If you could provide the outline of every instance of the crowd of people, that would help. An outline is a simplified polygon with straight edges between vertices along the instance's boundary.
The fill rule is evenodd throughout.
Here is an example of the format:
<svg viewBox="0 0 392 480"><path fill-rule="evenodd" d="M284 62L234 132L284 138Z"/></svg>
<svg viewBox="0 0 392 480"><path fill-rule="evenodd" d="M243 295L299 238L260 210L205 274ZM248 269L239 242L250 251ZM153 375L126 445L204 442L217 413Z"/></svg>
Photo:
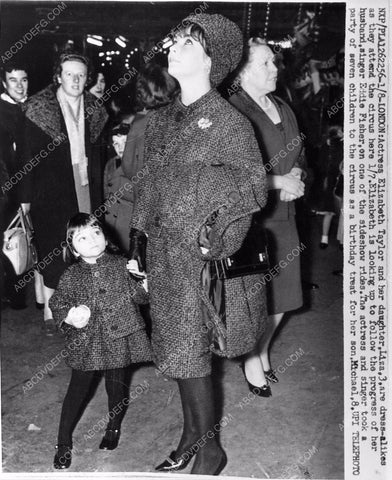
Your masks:
<svg viewBox="0 0 392 480"><path fill-rule="evenodd" d="M3 232L19 206L31 216L39 259L52 258L34 272L37 307L42 308L45 333L51 337L57 328L64 333L72 375L62 408L54 465L56 469L70 468L72 457L72 434L95 375L104 373L110 413L126 401L125 368L134 363L153 361L157 369L177 382L183 409L183 432L176 449L155 469L170 472L181 470L195 457L192 474L220 474L227 461L225 453L212 429L216 419L211 366L213 353L229 358L241 357L245 380L251 393L264 398L272 395L271 385L279 381L269 359L270 344L285 313L302 307L303 299L299 256L278 269L270 282L262 282L263 273L251 273L227 280L216 275L212 265L236 253L256 224L265 230L271 267L276 266L300 245L294 204L304 197L306 184L313 175L317 193L309 210L324 215L320 248L327 248L331 218L341 210L339 179L342 169L342 127L331 127L315 161L317 168L311 176L306 161L306 140L301 136L295 113L286 100L274 94L279 80L275 54L264 40L252 37L243 47L243 34L236 24L221 15L197 14L187 17L173 39L166 68L151 62L139 72L136 84L136 106L117 107L114 100L107 106L95 102L105 91L105 75L98 70L92 77L90 61L75 51L62 54L54 68L53 83L28 99L28 69L23 65L9 62L2 71L1 120L1 170L3 186L0 201ZM3 256L2 294L13 308L24 308L26 288L14 291L18 278ZM99 448L113 450L118 446L125 407L111 416ZM222 96L216 88L230 75L235 94ZM18 170L26 172L17 184L10 182ZM200 438L208 436L203 448L194 448ZM261 286L255 294L249 292L256 283ZM24 168L33 159L38 159L31 169ZM51 253L63 248L64 256Z"/></svg>

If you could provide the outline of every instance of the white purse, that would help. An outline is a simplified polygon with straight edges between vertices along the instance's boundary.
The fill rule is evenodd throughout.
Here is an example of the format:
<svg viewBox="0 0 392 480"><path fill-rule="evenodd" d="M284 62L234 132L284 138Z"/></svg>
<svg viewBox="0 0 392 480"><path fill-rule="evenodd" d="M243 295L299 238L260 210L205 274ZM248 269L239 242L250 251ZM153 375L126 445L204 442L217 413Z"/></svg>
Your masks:
<svg viewBox="0 0 392 480"><path fill-rule="evenodd" d="M20 275L26 272L34 266L37 262L37 254L36 249L33 243L33 238L34 234L30 216L24 214L22 208L19 208L17 214L4 232L3 253L10 261L15 271L16 275Z"/></svg>

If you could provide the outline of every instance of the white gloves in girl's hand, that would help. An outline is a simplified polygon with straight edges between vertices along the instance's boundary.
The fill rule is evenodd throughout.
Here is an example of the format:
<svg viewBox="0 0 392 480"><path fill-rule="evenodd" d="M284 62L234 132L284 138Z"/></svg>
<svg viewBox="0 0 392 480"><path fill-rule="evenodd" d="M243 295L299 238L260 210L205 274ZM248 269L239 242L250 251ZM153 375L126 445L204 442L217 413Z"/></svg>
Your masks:
<svg viewBox="0 0 392 480"><path fill-rule="evenodd" d="M85 327L88 323L91 313L90 308L84 305L81 305L77 307L72 307L69 311L67 316L64 321L69 324L77 328L81 328Z"/></svg>

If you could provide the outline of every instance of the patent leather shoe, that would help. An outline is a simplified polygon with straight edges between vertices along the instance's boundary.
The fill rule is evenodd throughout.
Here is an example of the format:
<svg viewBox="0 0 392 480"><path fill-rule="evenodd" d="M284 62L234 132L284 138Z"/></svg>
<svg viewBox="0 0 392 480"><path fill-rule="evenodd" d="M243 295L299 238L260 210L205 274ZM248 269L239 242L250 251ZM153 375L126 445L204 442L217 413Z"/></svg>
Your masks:
<svg viewBox="0 0 392 480"><path fill-rule="evenodd" d="M68 445L61 444L56 446L57 451L54 458L54 463L53 465L55 469L66 469L70 467L72 459L72 447Z"/></svg>
<svg viewBox="0 0 392 480"><path fill-rule="evenodd" d="M185 469L194 455L194 452L189 452L191 453L185 452L181 456L177 458L176 451L172 451L169 456L165 460L165 461L158 465L155 469L156 471L167 472L173 472Z"/></svg>
<svg viewBox="0 0 392 480"><path fill-rule="evenodd" d="M268 397L272 396L271 387L267 384L260 387L255 386L249 382L246 376L245 372L245 368L244 364L241 364L241 368L245 379L248 385L248 387L251 393L258 396L263 397Z"/></svg>
<svg viewBox="0 0 392 480"><path fill-rule="evenodd" d="M113 430L110 429L106 430L105 434L99 446L99 449L108 450L113 450L117 448L119 442L120 434L120 430Z"/></svg>
<svg viewBox="0 0 392 480"><path fill-rule="evenodd" d="M272 369L269 369L269 370L265 372L265 376L269 382L276 383L279 381L277 377Z"/></svg>

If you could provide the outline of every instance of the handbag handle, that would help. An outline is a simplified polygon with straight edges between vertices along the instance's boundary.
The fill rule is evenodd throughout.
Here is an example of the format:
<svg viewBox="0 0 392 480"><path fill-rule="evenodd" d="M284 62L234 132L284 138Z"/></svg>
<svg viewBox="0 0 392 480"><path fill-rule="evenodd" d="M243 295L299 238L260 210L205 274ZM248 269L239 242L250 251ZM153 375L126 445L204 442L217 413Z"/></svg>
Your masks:
<svg viewBox="0 0 392 480"><path fill-rule="evenodd" d="M34 233L32 225L31 218L29 215L24 213L22 207L19 207L17 213L10 223L7 229L8 230L12 228L21 227L26 235L28 235L30 239L32 237Z"/></svg>

